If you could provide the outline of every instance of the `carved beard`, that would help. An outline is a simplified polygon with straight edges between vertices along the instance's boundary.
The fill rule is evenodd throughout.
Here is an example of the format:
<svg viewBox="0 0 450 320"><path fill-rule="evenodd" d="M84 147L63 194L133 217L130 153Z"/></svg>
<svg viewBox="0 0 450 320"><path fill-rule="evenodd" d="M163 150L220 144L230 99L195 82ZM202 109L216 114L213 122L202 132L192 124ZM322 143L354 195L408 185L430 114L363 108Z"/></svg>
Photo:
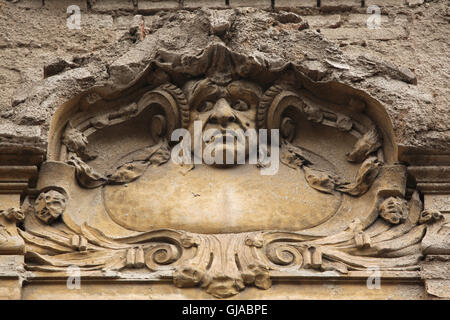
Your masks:
<svg viewBox="0 0 450 320"><path fill-rule="evenodd" d="M243 140L239 140L234 137L228 137L227 135L223 135L222 139L223 141L218 143L214 138L209 142L203 142L204 147L203 150L204 153L203 156L207 155L211 155L212 158L216 160L212 165L216 167L232 167L244 163L248 156L248 146L249 142L247 137ZM223 155L217 159L216 156L216 152ZM209 150L213 150L210 153Z"/></svg>
<svg viewBox="0 0 450 320"><path fill-rule="evenodd" d="M60 210L55 211L55 210L47 208L45 208L43 209L37 213L38 218L45 223L47 223L47 224L55 220L59 217L60 213L59 214Z"/></svg>

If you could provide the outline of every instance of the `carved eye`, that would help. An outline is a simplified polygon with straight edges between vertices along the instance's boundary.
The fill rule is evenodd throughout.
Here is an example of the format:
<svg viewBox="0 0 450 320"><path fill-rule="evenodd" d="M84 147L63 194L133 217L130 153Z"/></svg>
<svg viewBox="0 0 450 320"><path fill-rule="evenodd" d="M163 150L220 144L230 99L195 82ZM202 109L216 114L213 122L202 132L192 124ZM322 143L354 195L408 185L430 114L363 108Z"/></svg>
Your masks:
<svg viewBox="0 0 450 320"><path fill-rule="evenodd" d="M214 105L213 103L209 101L206 101L202 103L197 107L197 111L200 112L206 112L212 110L212 109Z"/></svg>
<svg viewBox="0 0 450 320"><path fill-rule="evenodd" d="M240 111L247 111L249 108L249 106L245 101L241 100L237 100L237 101L233 106L234 109Z"/></svg>

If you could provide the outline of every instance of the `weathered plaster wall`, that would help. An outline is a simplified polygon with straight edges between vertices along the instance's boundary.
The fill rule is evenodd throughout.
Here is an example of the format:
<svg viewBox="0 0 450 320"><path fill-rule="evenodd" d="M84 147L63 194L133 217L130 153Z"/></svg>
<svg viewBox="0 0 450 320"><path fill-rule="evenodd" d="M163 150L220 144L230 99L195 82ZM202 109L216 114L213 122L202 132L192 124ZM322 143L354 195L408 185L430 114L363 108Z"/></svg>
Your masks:
<svg viewBox="0 0 450 320"><path fill-rule="evenodd" d="M321 1L319 8L316 1L277 1L273 4L269 1L256 2L261 9L239 9L228 39L228 45L239 51L254 51L262 57L278 63L291 61L306 68L312 77L322 81L337 80L369 92L385 106L393 123L399 146L445 151L450 149L449 76L450 57L448 50L450 30L448 26L450 10L447 1L441 0L414 5L415 1L365 1L363 8L360 1L351 0L337 1ZM93 85L108 83L118 74L124 82L135 76L151 58L156 47L192 53L216 39L209 32L205 11L198 6L226 8L244 6L245 1L204 1L100 1L60 1L22 0L15 3L2 1L0 16L0 141L7 144L18 143L45 149L50 118L56 108L73 96ZM69 30L66 25L66 7L75 3L82 9L81 30ZM381 29L373 30L367 28L367 5L381 5ZM54 65L58 58L68 62L70 71L43 80L44 66ZM148 35L143 42L134 33L140 20L133 17L142 13ZM274 15L282 9L298 13L302 18L289 15ZM76 82L69 74L76 74ZM51 89L57 86L57 94ZM129 67L130 74L123 72ZM330 59L341 64L330 63Z"/></svg>

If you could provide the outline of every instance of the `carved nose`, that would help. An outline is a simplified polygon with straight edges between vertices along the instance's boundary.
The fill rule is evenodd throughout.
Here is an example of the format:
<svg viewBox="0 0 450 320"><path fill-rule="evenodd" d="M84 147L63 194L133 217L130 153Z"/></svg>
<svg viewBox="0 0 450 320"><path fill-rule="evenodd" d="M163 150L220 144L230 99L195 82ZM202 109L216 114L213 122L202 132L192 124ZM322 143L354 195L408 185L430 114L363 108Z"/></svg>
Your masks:
<svg viewBox="0 0 450 320"><path fill-rule="evenodd" d="M213 112L211 115L210 120L211 123L216 123L220 124L224 127L226 127L228 123L237 121L236 120L236 118L232 109L228 102L224 99L222 98L217 101L214 107Z"/></svg>

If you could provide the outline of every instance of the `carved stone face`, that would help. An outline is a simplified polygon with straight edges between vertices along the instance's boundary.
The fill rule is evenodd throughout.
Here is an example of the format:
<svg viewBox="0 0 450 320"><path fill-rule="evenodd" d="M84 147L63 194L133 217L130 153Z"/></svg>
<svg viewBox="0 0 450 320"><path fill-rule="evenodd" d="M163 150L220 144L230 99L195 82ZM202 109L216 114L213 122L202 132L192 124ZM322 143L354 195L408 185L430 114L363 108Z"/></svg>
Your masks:
<svg viewBox="0 0 450 320"><path fill-rule="evenodd" d="M35 202L35 209L36 215L43 223L49 224L53 221L57 219L65 210L66 206L66 199L64 195L59 192L54 190L50 190L50 191L42 193L38 196Z"/></svg>
<svg viewBox="0 0 450 320"><path fill-rule="evenodd" d="M439 211L431 209L427 209L427 210L422 211L419 218L419 223L423 224L424 223L432 222L433 221L437 221L443 219L443 215Z"/></svg>
<svg viewBox="0 0 450 320"><path fill-rule="evenodd" d="M194 121L201 121L203 134L209 130L218 130L223 136L222 152L224 157L223 162L224 164L226 155L234 155L235 164L237 157L238 148L244 148L246 157L248 156L249 150L249 144L248 137L239 140L233 138L234 143L226 143L226 138L227 134L240 131L243 133L250 129L256 129L256 113L262 91L259 86L247 81L234 81L225 86L220 86L207 79L188 82L185 87L185 91L191 108L191 121L188 129L194 138ZM203 150L215 140L211 139L206 142L203 139ZM214 163L216 166L221 164Z"/></svg>
<svg viewBox="0 0 450 320"><path fill-rule="evenodd" d="M380 214L382 218L393 224L398 224L405 221L408 216L408 210L406 205L406 201L400 198L396 197L389 197L381 203L380 208Z"/></svg>

